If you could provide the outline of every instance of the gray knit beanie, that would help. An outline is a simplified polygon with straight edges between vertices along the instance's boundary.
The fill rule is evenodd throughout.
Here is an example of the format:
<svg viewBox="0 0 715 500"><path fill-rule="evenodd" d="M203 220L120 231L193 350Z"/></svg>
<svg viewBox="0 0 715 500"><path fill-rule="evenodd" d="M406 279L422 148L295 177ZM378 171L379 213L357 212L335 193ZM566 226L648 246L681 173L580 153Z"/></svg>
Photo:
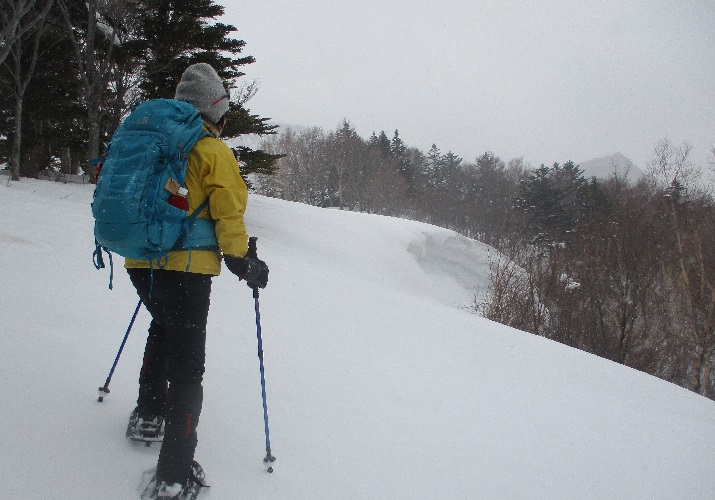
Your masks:
<svg viewBox="0 0 715 500"><path fill-rule="evenodd" d="M224 87L222 81L212 66L206 63L199 63L189 66L184 72L176 89L175 99L189 102L206 118L216 124L229 109L229 92Z"/></svg>

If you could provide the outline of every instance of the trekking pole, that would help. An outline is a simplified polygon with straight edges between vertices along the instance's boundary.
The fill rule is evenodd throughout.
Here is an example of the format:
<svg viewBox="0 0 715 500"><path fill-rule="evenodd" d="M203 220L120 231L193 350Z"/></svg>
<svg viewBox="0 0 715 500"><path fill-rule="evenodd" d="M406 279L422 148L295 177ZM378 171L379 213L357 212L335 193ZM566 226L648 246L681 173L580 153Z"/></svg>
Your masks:
<svg viewBox="0 0 715 500"><path fill-rule="evenodd" d="M133 326L135 320L137 316L139 310L142 304L142 300L140 299L137 305L117 354L108 376L105 382L104 386L99 388L99 394L98 401L103 402L105 396L110 393L109 386L113 374L123 350L129 334Z"/></svg>
<svg viewBox="0 0 715 500"><path fill-rule="evenodd" d="M259 292L257 286L252 286L255 308L256 325L257 329L258 355L260 364L260 370L264 419L266 446L266 455L263 460L263 463L266 468L267 472L272 473L273 469L272 465L276 458L272 455L270 442L266 395L264 367L263 352L260 317L259 300ZM248 256L252 258L257 258L257 237L249 237L249 245Z"/></svg>

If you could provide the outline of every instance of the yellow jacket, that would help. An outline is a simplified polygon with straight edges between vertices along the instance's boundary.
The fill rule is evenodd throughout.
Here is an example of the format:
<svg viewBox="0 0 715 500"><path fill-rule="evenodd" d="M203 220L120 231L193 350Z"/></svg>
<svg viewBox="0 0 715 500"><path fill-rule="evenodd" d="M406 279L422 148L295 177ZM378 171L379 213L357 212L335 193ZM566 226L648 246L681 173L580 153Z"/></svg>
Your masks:
<svg viewBox="0 0 715 500"><path fill-rule="evenodd" d="M188 191L189 215L208 198L209 204L197 217L215 220L215 230L220 250L191 250L189 272L202 274L219 275L221 268L221 253L235 257L244 257L248 249L248 237L244 221L244 214L247 204L248 190L240 174L238 163L231 149L218 138L213 136L200 139L190 152L185 185ZM189 252L185 250L169 251L167 265L161 269L180 271L186 271L189 264ZM156 261L152 262L125 258L125 268L150 268L152 263L155 269L159 267ZM211 133L210 129L205 126L205 130Z"/></svg>

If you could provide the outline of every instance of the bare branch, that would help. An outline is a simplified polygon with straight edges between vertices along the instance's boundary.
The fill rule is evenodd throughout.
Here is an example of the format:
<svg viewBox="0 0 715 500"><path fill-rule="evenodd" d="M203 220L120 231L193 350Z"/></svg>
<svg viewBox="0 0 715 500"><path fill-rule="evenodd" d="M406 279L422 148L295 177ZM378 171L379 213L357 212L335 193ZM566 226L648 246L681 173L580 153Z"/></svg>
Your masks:
<svg viewBox="0 0 715 500"><path fill-rule="evenodd" d="M46 2L41 11L28 18L38 0L1 0L0 4L3 8L0 12L0 18L3 27L0 31L0 64L2 64L12 50L12 45L16 38L20 37L29 31L35 28L38 22L45 19L55 0L50 0Z"/></svg>

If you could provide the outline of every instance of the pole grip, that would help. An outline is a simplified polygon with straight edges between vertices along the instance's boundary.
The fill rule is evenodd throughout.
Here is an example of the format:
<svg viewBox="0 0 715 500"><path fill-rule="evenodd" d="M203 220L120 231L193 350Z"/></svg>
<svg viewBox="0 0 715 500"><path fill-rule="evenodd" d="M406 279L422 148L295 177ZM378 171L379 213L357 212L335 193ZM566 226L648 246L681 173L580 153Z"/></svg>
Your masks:
<svg viewBox="0 0 715 500"><path fill-rule="evenodd" d="M257 259L257 237L254 236L249 238L248 246L248 250L247 257ZM258 286L251 286L253 293L253 297L257 300L259 296Z"/></svg>
<svg viewBox="0 0 715 500"><path fill-rule="evenodd" d="M248 257L253 258L257 258L257 237L254 236L249 238L248 247Z"/></svg>

